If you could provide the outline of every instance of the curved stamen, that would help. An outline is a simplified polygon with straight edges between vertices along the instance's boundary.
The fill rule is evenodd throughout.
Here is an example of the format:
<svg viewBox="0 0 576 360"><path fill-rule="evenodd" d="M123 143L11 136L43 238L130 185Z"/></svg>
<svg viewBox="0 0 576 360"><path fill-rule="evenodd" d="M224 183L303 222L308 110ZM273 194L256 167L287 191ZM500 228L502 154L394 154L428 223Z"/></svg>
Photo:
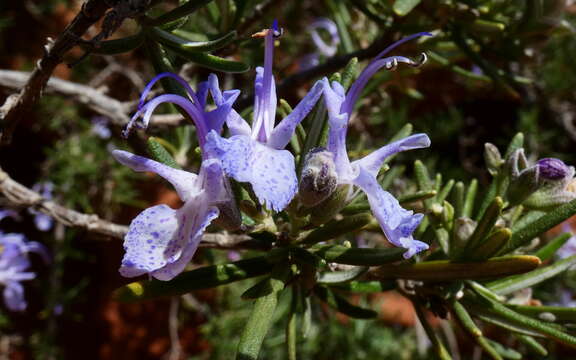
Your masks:
<svg viewBox="0 0 576 360"><path fill-rule="evenodd" d="M138 107L139 111L144 105L147 96L151 90L151 89L157 82L163 78L169 77L179 82L185 89L188 94L196 104L201 104L195 92L190 86L186 80L176 74L168 72L164 72L159 74L152 79L146 86L142 92L139 100Z"/></svg>
<svg viewBox="0 0 576 360"><path fill-rule="evenodd" d="M206 134L208 133L207 127L205 122L204 113L199 109L189 100L179 95L169 94L164 94L152 99L148 102L139 110L135 114L122 132L123 137L127 137L131 131L133 126L140 128L147 128L151 116L156 107L163 103L172 103L179 106L187 112L195 124L200 147L203 148L204 146ZM142 120L138 121L139 116L142 116Z"/></svg>
<svg viewBox="0 0 576 360"><path fill-rule="evenodd" d="M402 56L397 56L381 59L384 55L398 46L406 42L422 36L432 36L432 34L427 32L421 32L404 38L392 44L386 48L375 57L361 73L356 81L352 85L346 96L346 99L342 105L340 112L343 113L351 113L353 107L361 92L366 85L368 81L374 74L378 70L384 65L389 70L394 70L398 63L405 63L414 66L421 66L427 59L426 55L421 55L421 59L417 62Z"/></svg>

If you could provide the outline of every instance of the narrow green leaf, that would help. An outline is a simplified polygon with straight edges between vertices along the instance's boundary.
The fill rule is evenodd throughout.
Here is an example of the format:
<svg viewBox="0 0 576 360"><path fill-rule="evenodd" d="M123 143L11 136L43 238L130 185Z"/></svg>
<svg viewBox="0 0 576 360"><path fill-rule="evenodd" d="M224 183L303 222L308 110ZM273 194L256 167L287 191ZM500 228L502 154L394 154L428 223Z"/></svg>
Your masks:
<svg viewBox="0 0 576 360"><path fill-rule="evenodd" d="M211 2L213 0L189 0L184 4L152 20L147 24L151 26L156 26L168 23L179 19L187 16Z"/></svg>
<svg viewBox="0 0 576 360"><path fill-rule="evenodd" d="M495 293L502 295L506 295L525 288L531 287L555 276L563 272L567 269L576 264L576 255L574 255L548 266L540 268L524 274L501 279L485 284L485 286Z"/></svg>
<svg viewBox="0 0 576 360"><path fill-rule="evenodd" d="M286 328L286 344L287 348L288 360L297 360L297 311L299 299L300 295L296 287L292 287L292 296L291 301Z"/></svg>
<svg viewBox="0 0 576 360"><path fill-rule="evenodd" d="M347 64L342 72L341 83L341 84L346 91L352 83L355 78L357 73L357 70L358 58L353 56Z"/></svg>
<svg viewBox="0 0 576 360"><path fill-rule="evenodd" d="M395 0L393 7L394 12L399 16L404 16L411 12L421 1L422 0Z"/></svg>
<svg viewBox="0 0 576 360"><path fill-rule="evenodd" d="M319 256L323 258L328 262L332 262L351 265L366 266L375 266L398 261L403 259L402 254L407 250L403 248L391 248L387 249L371 248L350 248L339 245L315 245L310 250Z"/></svg>
<svg viewBox="0 0 576 360"><path fill-rule="evenodd" d="M524 137L523 133L519 132L513 138L509 144L505 153L504 157L505 161L512 153L518 149L522 148L524 145Z"/></svg>
<svg viewBox="0 0 576 360"><path fill-rule="evenodd" d="M166 149L158 140L158 139L154 137L150 137L147 141L147 146L148 150L154 159L164 164L177 169L181 169L180 165L178 165L170 153Z"/></svg>
<svg viewBox="0 0 576 360"><path fill-rule="evenodd" d="M159 42L171 48L178 48L183 52L210 52L221 48L231 43L235 39L237 35L236 31L232 31L216 39L208 41L191 41L169 32L157 28L153 28L151 33Z"/></svg>
<svg viewBox="0 0 576 360"><path fill-rule="evenodd" d="M368 293L381 292L395 289L397 285L395 281L391 280L392 281L353 281L331 285L331 287L347 291L354 293Z"/></svg>
<svg viewBox="0 0 576 360"><path fill-rule="evenodd" d="M244 63L226 59L213 55L205 53L200 53L179 47L175 46L167 46L168 49L186 59L206 68L218 71L233 73L239 73L248 71L251 67Z"/></svg>
<svg viewBox="0 0 576 360"><path fill-rule="evenodd" d="M429 173L427 169L423 163L419 160L416 160L414 164L414 169L416 180L420 190L432 190L432 182L430 178Z"/></svg>
<svg viewBox="0 0 576 360"><path fill-rule="evenodd" d="M456 280L479 279L505 276L515 274L528 272L538 267L541 263L540 259L534 256L522 255L500 257L494 258L481 262L451 262L447 260L427 261L414 264L388 265L383 265L376 269L371 271L371 275L380 279L388 279L392 278L431 281L438 282Z"/></svg>
<svg viewBox="0 0 576 360"><path fill-rule="evenodd" d="M521 360L522 358L522 354L511 348L506 347L499 343L495 341L486 338L486 342L503 358L514 360Z"/></svg>
<svg viewBox="0 0 576 360"><path fill-rule="evenodd" d="M374 310L366 309L350 304L346 299L327 288L322 286L314 286L314 294L320 298L320 299L339 312L356 319L369 319L374 318L378 315Z"/></svg>
<svg viewBox="0 0 576 360"><path fill-rule="evenodd" d="M255 301L252 311L242 332L238 346L236 359L241 360L256 360L260 351L261 346L266 335L272 323L274 312L277 306L279 293L284 289L284 285L288 277L289 270L287 268L286 264L278 264L273 271L272 277L268 279L271 291L268 295L260 297Z"/></svg>
<svg viewBox="0 0 576 360"><path fill-rule="evenodd" d="M303 244L307 244L309 245L324 241L327 241L351 232L359 230L368 224L369 224L372 219L371 213L363 213L355 215L347 216L340 220L331 220L323 226L313 231L301 241Z"/></svg>
<svg viewBox="0 0 576 360"><path fill-rule="evenodd" d="M455 184L454 192L452 196L453 197L454 211L454 218L456 219L463 216L464 205L465 201L465 187L463 182L459 181Z"/></svg>
<svg viewBox="0 0 576 360"><path fill-rule="evenodd" d="M512 322L526 327L553 339L558 342L565 344L572 347L576 347L576 337L573 336L566 333L554 326L542 322L516 312L501 304L483 297L483 301L475 301L478 307L484 308L493 314Z"/></svg>
<svg viewBox="0 0 576 360"><path fill-rule="evenodd" d="M160 297L181 295L196 290L210 288L266 274L272 270L272 265L267 261L265 257L258 257L230 263L203 267L193 270L184 272L177 276L169 282L157 280L139 281L128 284L115 290L113 294L114 299L121 302L133 302L154 299Z"/></svg>
<svg viewBox="0 0 576 360"><path fill-rule="evenodd" d="M298 175L300 175L302 168L304 164L305 156L311 150L319 146L323 131L326 126L327 128L327 113L325 103L323 98L321 98L316 105L309 116L309 123L310 125L307 132L306 139L304 146L302 149L300 161L298 164L297 171Z"/></svg>
<svg viewBox="0 0 576 360"><path fill-rule="evenodd" d="M474 207L476 196L478 186L478 182L476 179L472 180L467 190L464 204L462 214L463 217L466 217L471 218Z"/></svg>
<svg viewBox="0 0 576 360"><path fill-rule="evenodd" d="M173 66L164 49L153 39L146 38L145 46L154 69L155 73L159 74L165 72L175 73ZM188 95L186 91L182 86L182 85L172 78L166 77L159 80L166 93L175 94L182 96L187 99ZM179 107L176 107L182 115L189 119L189 115Z"/></svg>
<svg viewBox="0 0 576 360"><path fill-rule="evenodd" d="M452 305L453 312L456 318L461 325L470 335L473 339L492 359L497 360L502 360L502 357L487 340L487 339L483 337L482 332L475 323L462 304L457 301L455 301Z"/></svg>
<svg viewBox="0 0 576 360"><path fill-rule="evenodd" d="M450 179L438 193L436 200L437 201L440 203L442 203L447 197L450 193L455 183L455 181Z"/></svg>
<svg viewBox="0 0 576 360"><path fill-rule="evenodd" d="M515 334L516 338L521 342L524 344L535 353L538 355L543 356L547 356L548 352L546 348L540 344L537 340L532 337L527 335Z"/></svg>
<svg viewBox="0 0 576 360"><path fill-rule="evenodd" d="M482 260L487 259L495 255L509 242L512 235L511 229L505 228L496 230L487 237L476 247L467 252L465 251L463 255L464 259L471 260Z"/></svg>
<svg viewBox="0 0 576 360"><path fill-rule="evenodd" d="M556 252L573 236L569 233L565 233L556 237L552 240L542 247L533 255L539 257L543 261L551 259Z"/></svg>
<svg viewBox="0 0 576 360"><path fill-rule="evenodd" d="M536 306L514 305L508 305L511 309L525 315L532 317L541 319L546 318L547 314L551 314L554 322L559 323L576 323L576 308L571 307L551 306Z"/></svg>
<svg viewBox="0 0 576 360"><path fill-rule="evenodd" d="M502 211L504 205L502 199L496 196L484 214L484 216L480 219L476 228L473 233L469 238L463 254L464 255L468 253L469 254L482 243L492 230Z"/></svg>
<svg viewBox="0 0 576 360"><path fill-rule="evenodd" d="M80 47L87 51L93 54L114 55L123 53L134 50L142 45L144 41L144 37L142 33L140 33L135 35L113 40L102 41L93 46L86 43L79 43Z"/></svg>
<svg viewBox="0 0 576 360"><path fill-rule="evenodd" d="M240 295L243 300L257 299L264 296L271 294L274 290L272 287L271 282L269 276L268 278L263 279L245 291Z"/></svg>
<svg viewBox="0 0 576 360"><path fill-rule="evenodd" d="M501 252L502 254L510 252L530 242L530 241L544 232L559 224L576 213L576 199L549 212L528 225L514 232L510 242Z"/></svg>
<svg viewBox="0 0 576 360"><path fill-rule="evenodd" d="M321 273L318 278L317 282L321 284L334 284L338 283L347 282L355 279L367 272L368 267L360 266L356 266L351 269L347 270L330 272Z"/></svg>

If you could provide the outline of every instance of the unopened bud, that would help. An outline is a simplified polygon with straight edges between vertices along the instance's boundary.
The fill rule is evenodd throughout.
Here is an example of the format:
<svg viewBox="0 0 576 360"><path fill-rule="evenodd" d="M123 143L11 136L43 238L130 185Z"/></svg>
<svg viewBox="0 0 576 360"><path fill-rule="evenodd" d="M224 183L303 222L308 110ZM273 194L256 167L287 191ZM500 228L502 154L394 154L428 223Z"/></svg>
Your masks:
<svg viewBox="0 0 576 360"><path fill-rule="evenodd" d="M506 160L506 166L509 174L513 179L519 176L521 171L522 171L528 167L528 162L526 157L524 153L524 148L519 148L512 153Z"/></svg>
<svg viewBox="0 0 576 360"><path fill-rule="evenodd" d="M540 175L543 179L550 180L558 180L564 178L568 174L569 170L568 166L562 161L558 159L554 158L546 158L538 160L537 165L540 171Z"/></svg>
<svg viewBox="0 0 576 360"><path fill-rule="evenodd" d="M338 178L332 153L322 148L318 148L309 152L306 157L300 180L299 189L299 197L302 204L308 207L314 206L326 199L334 192L337 186Z"/></svg>
<svg viewBox="0 0 576 360"><path fill-rule="evenodd" d="M499 169L504 162L500 152L496 146L490 143L485 143L484 156L485 160L489 173L493 176L497 174Z"/></svg>
<svg viewBox="0 0 576 360"><path fill-rule="evenodd" d="M347 184L338 186L336 190L326 199L314 207L310 213L311 217L310 216L311 223L315 225L319 225L323 224L332 219L335 215L339 213L341 209L345 206L348 201L348 197L350 193L350 185Z"/></svg>
<svg viewBox="0 0 576 360"><path fill-rule="evenodd" d="M507 190L507 198L511 206L513 206L521 203L539 188L540 184L540 177L541 175L539 166L533 166L526 169L519 174L518 177L512 179Z"/></svg>

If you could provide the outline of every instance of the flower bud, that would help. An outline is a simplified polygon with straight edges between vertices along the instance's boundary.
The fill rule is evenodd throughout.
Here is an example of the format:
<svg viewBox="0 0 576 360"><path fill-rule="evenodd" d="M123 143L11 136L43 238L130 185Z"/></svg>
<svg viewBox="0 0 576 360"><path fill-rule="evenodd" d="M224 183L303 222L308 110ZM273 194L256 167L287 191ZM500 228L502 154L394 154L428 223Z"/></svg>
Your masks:
<svg viewBox="0 0 576 360"><path fill-rule="evenodd" d="M569 168L565 163L558 159L554 158L544 158L537 161L537 167L539 168L541 177L547 180L558 180L564 178L568 173Z"/></svg>
<svg viewBox="0 0 576 360"><path fill-rule="evenodd" d="M522 171L528 167L528 162L526 157L524 153L524 148L519 148L512 153L506 160L506 166L509 175L513 178L519 177L521 171Z"/></svg>
<svg viewBox="0 0 576 360"><path fill-rule="evenodd" d="M540 180L541 174L539 166L532 166L522 171L518 177L512 179L507 190L507 198L511 206L516 205L521 203L534 192L537 191L540 186Z"/></svg>
<svg viewBox="0 0 576 360"><path fill-rule="evenodd" d="M316 205L329 197L335 190L337 186L338 179L332 153L322 148L317 148L309 152L306 157L300 180L299 189L299 197L301 202L304 206L311 207Z"/></svg>
<svg viewBox="0 0 576 360"><path fill-rule="evenodd" d="M342 208L346 205L350 192L350 185L346 184L338 186L336 190L326 199L313 208L310 214L310 219L313 224L318 226L323 224L327 222L332 219L335 215L339 213Z"/></svg>
<svg viewBox="0 0 576 360"><path fill-rule="evenodd" d="M492 176L496 175L499 169L504 162L500 152L496 146L490 143L485 143L484 157L489 172Z"/></svg>

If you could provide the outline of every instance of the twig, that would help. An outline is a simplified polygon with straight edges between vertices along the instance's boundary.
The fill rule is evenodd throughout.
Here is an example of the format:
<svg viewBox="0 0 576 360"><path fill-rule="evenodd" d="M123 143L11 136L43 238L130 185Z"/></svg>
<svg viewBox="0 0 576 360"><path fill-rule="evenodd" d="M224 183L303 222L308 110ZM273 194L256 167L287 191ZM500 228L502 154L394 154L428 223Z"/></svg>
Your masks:
<svg viewBox="0 0 576 360"><path fill-rule="evenodd" d="M129 113L134 110L134 102L121 102L100 92L91 87L56 78L50 78L46 85L46 92L61 95L69 97L82 104L87 106L94 111L109 118L112 124L122 127L126 125L130 119ZM0 70L0 86L10 88L18 88L24 85L28 80L30 73L26 72L7 70ZM185 122L184 118L178 114L167 114L165 115L155 115L152 117L151 124L161 126L177 126Z"/></svg>
<svg viewBox="0 0 576 360"><path fill-rule="evenodd" d="M43 197L38 193L13 180L7 173L0 168L0 191L8 200L12 206L20 206L31 207L50 216L59 222L67 226L81 228L96 233L118 239L122 239L128 230L127 226L116 224L102 219L94 214L85 214L69 209ZM200 247L224 249L266 249L270 245L265 245L258 241L246 235L240 235L221 233L204 234Z"/></svg>
<svg viewBox="0 0 576 360"><path fill-rule="evenodd" d="M19 121L27 115L39 99L44 88L56 66L62 62L63 55L76 45L77 41L87 30L91 26L103 16L109 8L108 2L97 0L88 0L83 4L81 9L73 20L58 37L55 41L48 39L48 44L44 46L45 52L43 57L38 61L35 69L18 95L13 96L8 99L0 109L0 118L4 125L1 134L0 144L5 145L10 143L12 135Z"/></svg>
<svg viewBox="0 0 576 360"><path fill-rule="evenodd" d="M182 348L181 348L178 330L178 314L180 299L179 297L172 297L171 299L170 306L168 323L169 327L170 347L168 355L166 360L177 360L181 358L182 352Z"/></svg>

